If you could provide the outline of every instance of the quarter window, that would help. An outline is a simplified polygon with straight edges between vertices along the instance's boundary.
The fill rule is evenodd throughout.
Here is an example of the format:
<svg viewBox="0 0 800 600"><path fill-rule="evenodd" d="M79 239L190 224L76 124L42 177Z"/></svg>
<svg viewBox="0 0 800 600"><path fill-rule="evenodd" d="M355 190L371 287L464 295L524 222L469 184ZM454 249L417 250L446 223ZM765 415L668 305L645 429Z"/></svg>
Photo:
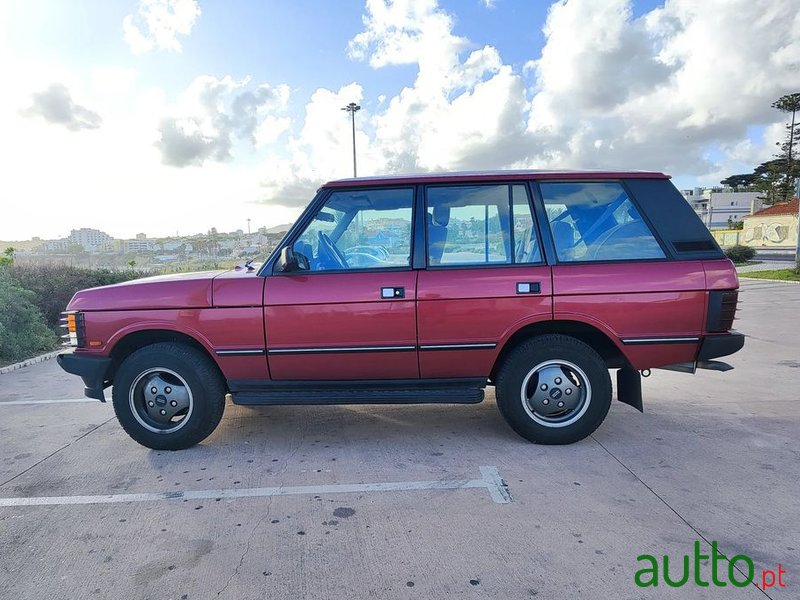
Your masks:
<svg viewBox="0 0 800 600"><path fill-rule="evenodd" d="M310 271L411 267L411 229L414 193L412 188L400 189L353 190L333 192L294 244L293 250L307 259Z"/></svg>
<svg viewBox="0 0 800 600"><path fill-rule="evenodd" d="M621 184L615 182L579 183L554 182L540 184L541 191L559 261L568 262L655 259L665 258L665 254L647 225L630 199Z"/></svg>
<svg viewBox="0 0 800 600"><path fill-rule="evenodd" d="M433 266L484 265L541 262L541 255L535 226L525 185L438 186L426 188L426 220L428 264Z"/></svg>

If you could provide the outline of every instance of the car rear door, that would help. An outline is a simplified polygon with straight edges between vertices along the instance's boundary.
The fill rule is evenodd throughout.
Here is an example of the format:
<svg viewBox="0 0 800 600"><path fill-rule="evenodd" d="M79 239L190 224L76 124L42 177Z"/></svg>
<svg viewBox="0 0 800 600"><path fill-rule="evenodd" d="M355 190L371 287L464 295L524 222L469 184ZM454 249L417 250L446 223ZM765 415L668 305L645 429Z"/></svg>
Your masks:
<svg viewBox="0 0 800 600"><path fill-rule="evenodd" d="M527 185L523 183L462 184L430 185L425 187L426 270L420 271L417 285L420 376L426 378L467 377L488 376L502 345L514 331L525 325L552 318L552 292L550 268L544 263L539 233Z"/></svg>

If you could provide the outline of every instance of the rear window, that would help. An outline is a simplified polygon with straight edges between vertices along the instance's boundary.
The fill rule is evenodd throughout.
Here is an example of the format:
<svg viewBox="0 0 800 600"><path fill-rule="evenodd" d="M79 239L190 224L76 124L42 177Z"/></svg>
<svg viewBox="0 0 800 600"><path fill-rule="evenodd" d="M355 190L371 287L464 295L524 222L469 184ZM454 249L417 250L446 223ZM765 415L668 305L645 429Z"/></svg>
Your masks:
<svg viewBox="0 0 800 600"><path fill-rule="evenodd" d="M539 184L559 262L611 261L651 259L664 259L666 256L655 237L620 183L614 182L585 182L579 183L554 182Z"/></svg>

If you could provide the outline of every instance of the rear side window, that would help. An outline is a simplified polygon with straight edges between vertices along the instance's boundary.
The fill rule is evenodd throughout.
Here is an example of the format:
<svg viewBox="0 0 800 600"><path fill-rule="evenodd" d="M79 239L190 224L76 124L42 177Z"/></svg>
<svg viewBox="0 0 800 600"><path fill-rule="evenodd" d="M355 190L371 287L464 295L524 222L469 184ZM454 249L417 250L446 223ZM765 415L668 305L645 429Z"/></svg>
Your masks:
<svg viewBox="0 0 800 600"><path fill-rule="evenodd" d="M426 223L428 264L432 266L453 266L531 263L541 262L541 253L526 186L521 184L502 185L433 186L426 189Z"/></svg>
<svg viewBox="0 0 800 600"><path fill-rule="evenodd" d="M595 182L577 183L556 182L539 184L559 262L609 261L651 259L664 259L665 255L656 239L621 185L616 182Z"/></svg>

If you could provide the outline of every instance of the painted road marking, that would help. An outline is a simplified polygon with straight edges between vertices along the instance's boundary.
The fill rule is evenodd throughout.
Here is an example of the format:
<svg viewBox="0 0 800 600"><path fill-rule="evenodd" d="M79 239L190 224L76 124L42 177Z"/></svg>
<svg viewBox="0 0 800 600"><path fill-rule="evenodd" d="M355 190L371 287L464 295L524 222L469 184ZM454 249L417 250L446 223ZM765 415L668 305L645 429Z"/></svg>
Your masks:
<svg viewBox="0 0 800 600"><path fill-rule="evenodd" d="M92 402L101 404L99 400L87 398L79 398L77 399L66 399L44 400L27 400L5 401L0 401L0 407L11 405L25 405L48 404L75 403Z"/></svg>
<svg viewBox="0 0 800 600"><path fill-rule="evenodd" d="M463 480L416 481L375 483L315 485L316 486L289 486L237 489L227 489L124 494L85 496L67 496L12 498L0 498L0 507L42 506L49 505L77 505L180 500L223 499L313 494L316 495L338 493L381 492L425 490L487 489L494 503L510 503L511 499L507 486L500 476L497 466L480 466L481 479Z"/></svg>

